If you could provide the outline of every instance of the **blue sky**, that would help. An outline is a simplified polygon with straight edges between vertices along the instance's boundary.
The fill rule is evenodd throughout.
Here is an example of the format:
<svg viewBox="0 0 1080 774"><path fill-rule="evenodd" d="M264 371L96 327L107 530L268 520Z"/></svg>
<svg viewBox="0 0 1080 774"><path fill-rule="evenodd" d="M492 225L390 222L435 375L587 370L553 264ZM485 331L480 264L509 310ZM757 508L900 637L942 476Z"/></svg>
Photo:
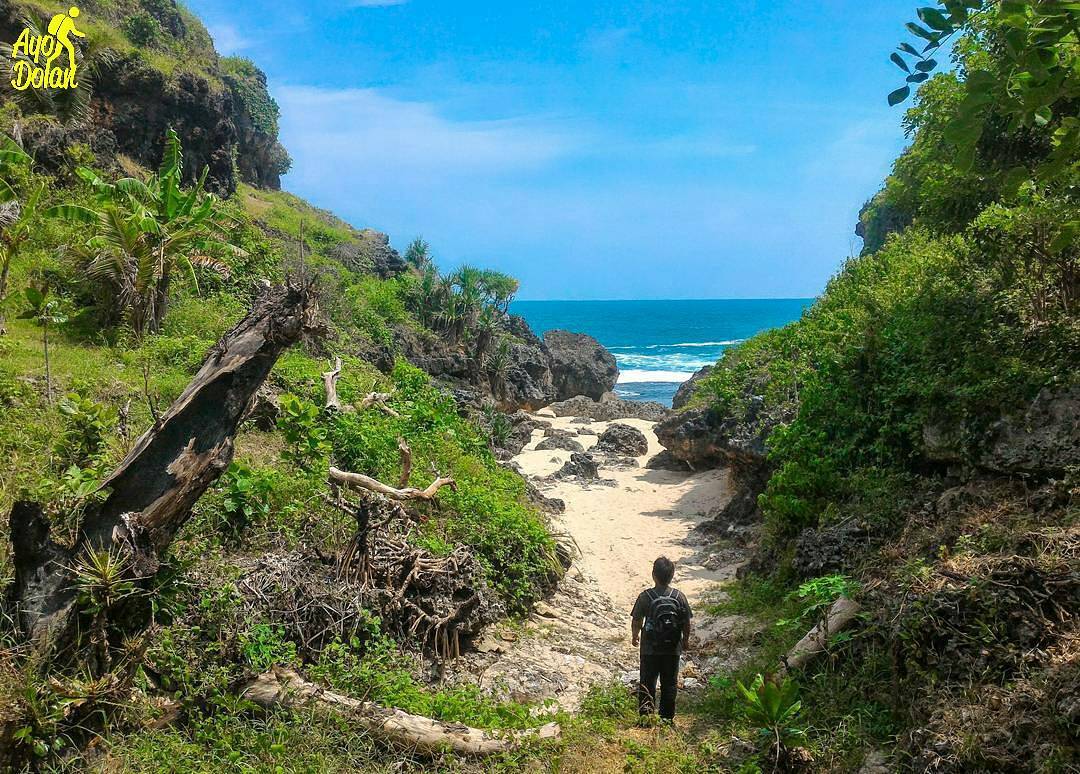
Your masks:
<svg viewBox="0 0 1080 774"><path fill-rule="evenodd" d="M789 1L516 0L512 2L392 0L292 3L275 0L194 0L189 4L207 23L221 53L248 56L267 72L272 92L282 107L281 137L295 161L282 186L359 225L386 231L399 249L418 233L428 240L444 270L465 262L499 268L522 279L522 298L670 298L801 297L816 295L846 257L860 248L853 231L859 206L876 191L904 141L900 110L887 107L885 97L902 79L888 58L915 9L911 0Z"/></svg>

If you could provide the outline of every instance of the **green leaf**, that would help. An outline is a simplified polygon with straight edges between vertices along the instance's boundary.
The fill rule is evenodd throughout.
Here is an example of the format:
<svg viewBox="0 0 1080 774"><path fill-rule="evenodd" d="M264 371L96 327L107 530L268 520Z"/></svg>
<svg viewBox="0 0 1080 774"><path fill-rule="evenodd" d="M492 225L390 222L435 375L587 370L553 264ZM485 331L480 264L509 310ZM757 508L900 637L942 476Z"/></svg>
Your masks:
<svg viewBox="0 0 1080 774"><path fill-rule="evenodd" d="M890 60L894 63L900 68L906 72L910 73L911 71L909 66L905 60L898 54L894 52L890 56Z"/></svg>
<svg viewBox="0 0 1080 774"><path fill-rule="evenodd" d="M890 106L894 106L903 102L910 96L910 86L904 86L892 92L888 96L888 103Z"/></svg>
<svg viewBox="0 0 1080 774"><path fill-rule="evenodd" d="M926 40L936 42L938 37L933 33L919 25L912 22L909 22L904 26L913 34Z"/></svg>
<svg viewBox="0 0 1080 774"><path fill-rule="evenodd" d="M937 31L949 33L953 30L952 26L948 19L937 9L930 7L924 7L918 9L917 13L920 19L930 27Z"/></svg>
<svg viewBox="0 0 1080 774"><path fill-rule="evenodd" d="M63 219L75 222L90 224L95 224L100 221L99 214L91 209L77 205L64 204L66 205L57 205L47 209L44 212L45 217Z"/></svg>
<svg viewBox="0 0 1080 774"><path fill-rule="evenodd" d="M1053 118L1053 110L1048 106L1043 105L1034 112L1034 120L1037 126L1047 126Z"/></svg>
<svg viewBox="0 0 1080 774"><path fill-rule="evenodd" d="M915 68L921 72L929 72L937 67L937 61L931 58L916 63Z"/></svg>
<svg viewBox="0 0 1080 774"><path fill-rule="evenodd" d="M906 80L910 83L920 83L926 81L929 77L928 73L923 72L919 72L908 76Z"/></svg>
<svg viewBox="0 0 1080 774"><path fill-rule="evenodd" d="M916 57L921 57L920 52L910 44L905 42L900 44L898 48L902 51Z"/></svg>

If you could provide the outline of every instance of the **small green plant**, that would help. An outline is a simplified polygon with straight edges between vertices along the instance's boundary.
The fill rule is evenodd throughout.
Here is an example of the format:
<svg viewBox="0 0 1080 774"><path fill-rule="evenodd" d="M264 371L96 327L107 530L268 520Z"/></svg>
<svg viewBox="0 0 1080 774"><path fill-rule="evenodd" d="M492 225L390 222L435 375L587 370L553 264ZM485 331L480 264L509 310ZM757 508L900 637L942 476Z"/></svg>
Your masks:
<svg viewBox="0 0 1080 774"><path fill-rule="evenodd" d="M832 574L810 580L800 585L792 596L802 600L804 606L795 619L780 619L776 625L782 627L805 621L809 619L817 622L826 615L829 608L840 597L850 597L859 590L859 584L846 575Z"/></svg>
<svg viewBox="0 0 1080 774"><path fill-rule="evenodd" d="M102 451L105 439L111 428L111 417L106 406L78 393L70 393L59 401L58 408L67 421L67 426L57 445L57 451L64 460L76 465L84 465L95 460Z"/></svg>
<svg viewBox="0 0 1080 774"><path fill-rule="evenodd" d="M737 686L742 698L741 715L767 739L773 748L777 769L781 757L789 745L801 739L805 734L804 730L794 725L802 707L797 687L793 681L775 677L766 680L759 672L748 687L738 681Z"/></svg>
<svg viewBox="0 0 1080 774"><path fill-rule="evenodd" d="M259 623L240 636L241 654L254 671L263 672L275 665L292 663L298 658L295 644L286 640L283 628L265 623Z"/></svg>
<svg viewBox="0 0 1080 774"><path fill-rule="evenodd" d="M234 538L239 536L253 521L266 519L270 512L270 502L271 484L267 477L240 463L232 462L220 481L224 491L222 506L225 519L224 524Z"/></svg>
<svg viewBox="0 0 1080 774"><path fill-rule="evenodd" d="M310 470L316 462L329 454L331 448L326 428L320 424L320 412L317 406L292 394L284 394L279 401L280 413L277 421L278 427L283 433L288 446L282 456L305 470Z"/></svg>

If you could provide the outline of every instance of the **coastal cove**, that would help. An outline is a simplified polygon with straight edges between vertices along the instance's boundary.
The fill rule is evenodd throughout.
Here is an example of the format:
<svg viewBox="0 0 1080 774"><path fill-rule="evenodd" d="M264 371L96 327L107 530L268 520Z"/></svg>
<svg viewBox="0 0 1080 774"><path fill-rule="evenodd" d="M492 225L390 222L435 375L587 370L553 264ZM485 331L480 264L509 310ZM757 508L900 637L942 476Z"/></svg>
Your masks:
<svg viewBox="0 0 1080 774"><path fill-rule="evenodd" d="M798 318L814 299L686 299L682 300L576 300L514 301L510 311L523 316L533 330L567 329L591 335L614 356L621 373L615 391L619 397L643 401L657 401L669 406L677 387L703 366L714 364L727 349L764 330L782 326Z"/></svg>

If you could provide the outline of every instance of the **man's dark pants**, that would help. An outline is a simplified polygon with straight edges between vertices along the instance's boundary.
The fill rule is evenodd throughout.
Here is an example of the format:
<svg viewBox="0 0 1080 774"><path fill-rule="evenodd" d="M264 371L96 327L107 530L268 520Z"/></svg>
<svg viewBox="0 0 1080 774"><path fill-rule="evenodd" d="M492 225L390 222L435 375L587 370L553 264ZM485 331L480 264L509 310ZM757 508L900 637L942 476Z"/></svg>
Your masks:
<svg viewBox="0 0 1080 774"><path fill-rule="evenodd" d="M638 693L639 712L643 715L652 713L656 707L656 687L658 677L660 685L659 714L661 718L670 719L674 717L677 692L677 678L680 658L678 654L641 654Z"/></svg>

